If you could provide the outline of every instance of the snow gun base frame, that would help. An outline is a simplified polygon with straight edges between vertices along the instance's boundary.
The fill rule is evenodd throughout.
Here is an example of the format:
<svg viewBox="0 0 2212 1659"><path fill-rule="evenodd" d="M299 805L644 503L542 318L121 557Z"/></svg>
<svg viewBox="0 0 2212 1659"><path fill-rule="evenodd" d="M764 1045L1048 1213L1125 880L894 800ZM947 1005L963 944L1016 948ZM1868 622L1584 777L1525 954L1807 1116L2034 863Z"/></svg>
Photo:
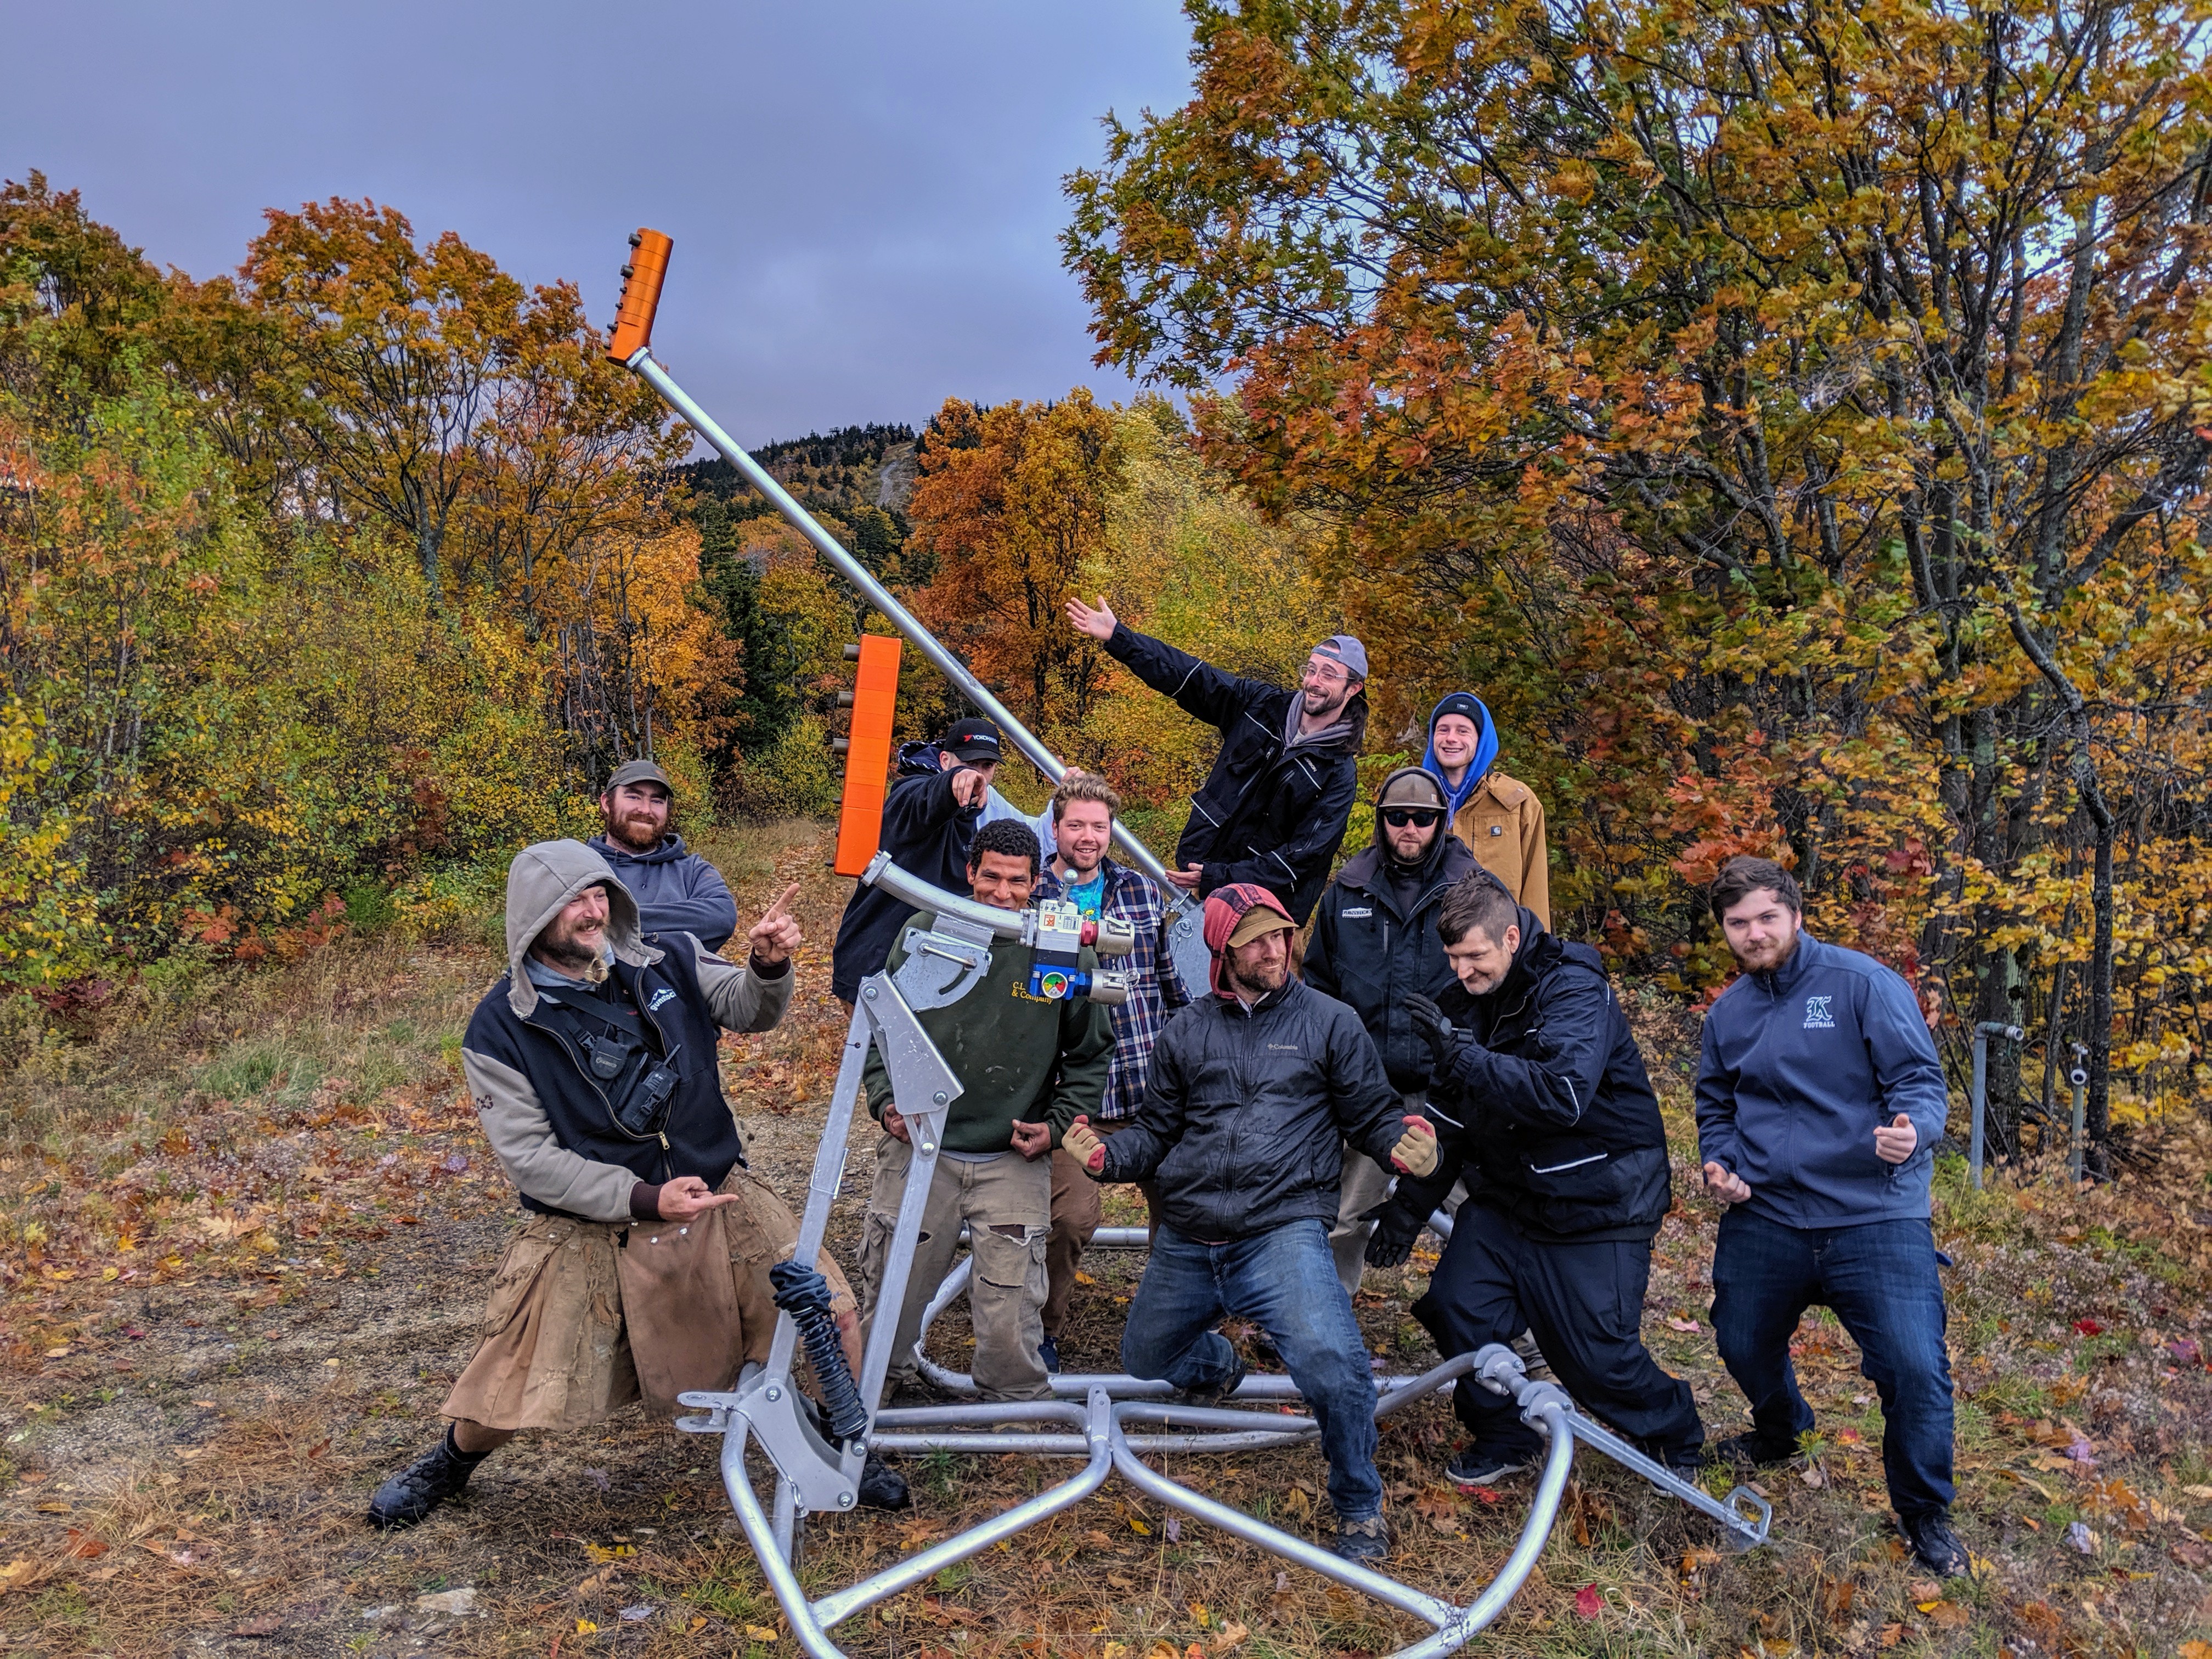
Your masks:
<svg viewBox="0 0 2212 1659"><path fill-rule="evenodd" d="M866 1436L838 1445L827 1441L796 1389L797 1329L789 1313L781 1316L769 1359L728 1393L686 1393L681 1401L701 1413L678 1421L685 1431L723 1435L720 1469L730 1502L802 1649L814 1659L845 1659L829 1633L842 1621L1095 1495L1115 1473L1150 1498L1427 1623L1432 1632L1392 1659L1432 1659L1461 1648L1500 1613L1534 1569L1556 1520L1579 1441L1715 1520L1729 1547L1747 1550L1765 1541L1771 1518L1768 1503L1741 1486L1717 1500L1581 1414L1557 1384L1528 1378L1517 1355L1497 1344L1447 1361L1417 1376L1378 1376L1377 1418L1389 1416L1468 1376L1514 1401L1547 1446L1530 1509L1515 1547L1485 1589L1465 1606L1438 1598L1266 1523L1169 1478L1144 1462L1146 1454L1247 1452L1315 1440L1319 1428L1310 1417L1284 1413L1297 1395L1288 1376L1249 1376L1224 1404L1206 1409L1171 1403L1170 1385L1121 1375L1054 1375L1051 1400L1025 1402L963 1401L909 1409L882 1409L896 1319L874 1320L858 1382L870 1416ZM805 1516L855 1508L861 1464L870 1448L885 1455L1021 1453L1081 1461L1078 1473L988 1521L818 1599L801 1588L797 1566ZM889 975L866 981L852 1022L813 1174L794 1260L811 1262L820 1248L842 1179L869 1048L881 1052L915 1151L877 1301L882 1310L901 1306L948 1106L962 1090ZM973 1258L963 1258L932 1298L921 1331L967 1287ZM916 1347L915 1359L931 1384L948 1393L974 1395L972 1379L932 1364ZM747 1453L757 1444L775 1471L772 1498L766 1508L754 1491ZM1144 1229L1102 1229L1095 1244L1133 1248L1146 1242Z"/></svg>

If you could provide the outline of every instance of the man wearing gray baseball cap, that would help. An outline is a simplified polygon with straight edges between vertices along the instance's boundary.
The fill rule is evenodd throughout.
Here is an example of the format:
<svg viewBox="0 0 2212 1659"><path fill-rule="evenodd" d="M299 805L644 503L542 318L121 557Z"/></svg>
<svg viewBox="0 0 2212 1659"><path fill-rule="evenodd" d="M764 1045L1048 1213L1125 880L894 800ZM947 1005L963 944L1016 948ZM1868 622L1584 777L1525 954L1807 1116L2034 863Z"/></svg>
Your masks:
<svg viewBox="0 0 2212 1659"><path fill-rule="evenodd" d="M1065 613L1076 631L1103 642L1108 653L1196 718L1221 729L1224 741L1211 773L1196 795L1168 878L1201 897L1232 883L1252 883L1279 896L1293 921L1304 927L1324 887L1357 793L1357 763L1366 727L1368 659L1362 642L1347 635L1331 635L1312 648L1296 690L1234 676L1120 623L1102 598L1095 606L1070 597Z"/></svg>
<svg viewBox="0 0 2212 1659"><path fill-rule="evenodd" d="M665 772L650 759L633 759L616 768L599 800L604 831L589 842L637 901L643 934L693 933L710 952L719 952L737 929L737 907L724 879L708 860L688 849L682 836L672 830L673 787Z"/></svg>

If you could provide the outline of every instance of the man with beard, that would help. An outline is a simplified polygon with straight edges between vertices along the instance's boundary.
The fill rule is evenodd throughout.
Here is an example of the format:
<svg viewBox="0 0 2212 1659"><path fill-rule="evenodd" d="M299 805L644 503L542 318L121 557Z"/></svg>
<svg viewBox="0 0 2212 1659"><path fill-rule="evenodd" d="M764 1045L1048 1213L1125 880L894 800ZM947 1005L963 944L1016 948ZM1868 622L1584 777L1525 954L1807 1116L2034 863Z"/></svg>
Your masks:
<svg viewBox="0 0 2212 1659"><path fill-rule="evenodd" d="M1223 744L1208 778L1196 795L1168 878L1179 888L1204 896L1231 883L1256 884L1275 893L1296 924L1303 927L1326 882L1357 792L1357 763L1367 723L1367 653L1358 639L1334 635L1313 647L1297 692L1227 674L1178 649L1121 624L1102 599L1095 607L1072 597L1065 607L1071 626L1096 640L1152 688L1174 698L1187 713L1222 730Z"/></svg>
<svg viewBox="0 0 2212 1659"><path fill-rule="evenodd" d="M682 836L672 830L673 788L665 772L650 759L636 759L616 769L599 801L604 831L589 842L636 900L641 932L648 935L682 933L696 935L708 951L719 951L736 931L737 914L734 901L722 877L707 860L688 850Z"/></svg>
<svg viewBox="0 0 2212 1659"><path fill-rule="evenodd" d="M1377 1224L1376 1249L1407 1246L1462 1168L1470 1190L1425 1293L1412 1309L1447 1358L1533 1331L1546 1359L1570 1394L1659 1461L1687 1472L1698 1467L1705 1434L1689 1386L1660 1370L1640 1339L1653 1237L1671 1205L1670 1164L1658 1105L1622 1009L1593 948L1557 940L1485 872L1463 881L1444 897L1436 924L1457 982L1440 1000L1409 995L1405 1006L1432 1051L1429 1115L1445 1127L1439 1167L1423 1179L1402 1181ZM1446 1474L1462 1486L1487 1485L1528 1465L1543 1444L1512 1402L1463 1377L1454 1394L1456 1413L1474 1438L1448 1462Z"/></svg>
<svg viewBox="0 0 2212 1659"><path fill-rule="evenodd" d="M989 720L969 718L953 722L939 742L904 744L898 751L896 775L884 799L878 846L897 867L957 896L969 896L967 869L969 848L989 809L992 783L1002 757L1001 735ZM884 967L910 912L907 906L880 888L856 882L832 946L832 991L848 1008L857 998L861 980Z"/></svg>
<svg viewBox="0 0 2212 1659"><path fill-rule="evenodd" d="M1189 1001L1168 950L1166 901L1152 880L1107 856L1121 797L1101 775L1072 769L1061 778L1042 818L1050 828L1054 848L1035 893L1036 899L1072 901L1087 919L1111 918L1127 923L1136 939L1132 953L1114 963L1130 981L1127 1001L1109 1010L1115 1041L1105 1097L1091 1117L1094 1122L1118 1122L1133 1116L1144 1099L1153 1048L1166 1017ZM1053 1152L1051 1229L1047 1245L1048 1295L1042 1311L1042 1360L1048 1372L1060 1369L1057 1342L1066 1325L1079 1262L1103 1215L1100 1190L1062 1146Z"/></svg>
<svg viewBox="0 0 2212 1659"><path fill-rule="evenodd" d="M1431 1050L1403 1006L1407 995L1438 996L1456 981L1435 927L1437 912L1449 890L1481 867L1449 827L1444 791L1431 774L1414 766L1392 772L1375 797L1374 844L1350 860L1320 898L1302 966L1306 984L1350 1006L1366 1028L1407 1112L1422 1112L1430 1080ZM1339 1213L1329 1237L1339 1277L1349 1294L1359 1288L1373 1212L1387 1197L1391 1173L1366 1155L1347 1146Z"/></svg>
<svg viewBox="0 0 2212 1659"><path fill-rule="evenodd" d="M1375 1395L1365 1345L1328 1250L1328 1229L1337 1212L1342 1144L1415 1172L1433 1169L1437 1141L1425 1121L1403 1112L1372 1042L1351 1010L1289 975L1290 915L1265 889L1234 883L1207 897L1203 936L1214 954L1212 991L1170 1019L1156 1048L1146 1100L1133 1123L1103 1141L1079 1116L1066 1135L1066 1149L1098 1182L1154 1180L1161 1212L1143 1280L1130 1307L1121 1354L1130 1375L1170 1382L1182 1403L1213 1405L1234 1393L1246 1370L1233 1346L1212 1327L1230 1314L1261 1326L1319 1424L1341 1557L1380 1559L1390 1548L1376 1453Z"/></svg>
<svg viewBox="0 0 2212 1659"><path fill-rule="evenodd" d="M439 1442L375 1492L368 1514L382 1528L411 1525L461 1492L483 1459L524 1429L574 1429L598 1424L641 1395L651 1410L673 1416L682 1391L730 1388L744 1364L767 1359L779 1311L770 1270L793 1255L799 1226L776 1193L749 1169L718 1073L720 1030L763 1031L777 1024L789 1002L799 927L786 912L794 885L750 929L744 963L725 961L687 933L642 937L634 899L596 852L573 840L526 847L511 864L505 909L509 970L481 1000L461 1042L461 1065L492 1149L517 1188L527 1218L510 1241L492 1283L477 1349L441 1408L450 1425ZM856 1375L861 1358L856 1310L843 1276L825 1250L815 1262L815 1279ZM904 1483L872 1455L859 1491L861 1503L895 1509L907 1502Z"/></svg>
<svg viewBox="0 0 2212 1659"><path fill-rule="evenodd" d="M1876 1385L1885 1420L1883 1460L1890 1498L1911 1550L1928 1569L1944 1577L1968 1572L1971 1559L1952 1528L1954 1427L1944 1300L1929 1217L1933 1149L1944 1133L1948 1101L1942 1065L1912 988L1896 973L1863 954L1821 942L1802 930L1801 889L1771 860L1733 859L1714 882L1710 901L1742 973L1714 1002L1705 1018L1696 1104L1705 1184L1725 1206L1714 1256L1712 1324L1720 1355L1751 1405L1753 1430L1722 1443L1722 1453L1758 1466L1790 1458L1815 1418L1796 1386L1788 1345L1807 1306L1825 1304L1863 1351L1862 1371Z"/></svg>
<svg viewBox="0 0 2212 1659"><path fill-rule="evenodd" d="M1430 743L1421 764L1445 787L1453 829L1478 860L1543 927L1549 928L1548 863L1544 811L1531 789L1494 766L1500 742L1488 708L1470 692L1455 692L1438 701L1429 720Z"/></svg>

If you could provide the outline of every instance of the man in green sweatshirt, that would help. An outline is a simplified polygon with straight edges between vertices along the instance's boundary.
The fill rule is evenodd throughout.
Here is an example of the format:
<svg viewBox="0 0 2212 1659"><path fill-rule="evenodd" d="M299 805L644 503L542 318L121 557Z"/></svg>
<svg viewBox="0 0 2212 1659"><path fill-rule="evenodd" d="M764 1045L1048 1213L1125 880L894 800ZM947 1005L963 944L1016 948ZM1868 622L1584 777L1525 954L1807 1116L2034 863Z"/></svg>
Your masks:
<svg viewBox="0 0 2212 1659"><path fill-rule="evenodd" d="M919 1021L964 1087L949 1111L898 1318L890 1376L896 1388L919 1386L915 1350L923 1311L949 1270L963 1224L969 1228L974 1268L969 1295L975 1344L971 1375L987 1401L1049 1398L1048 1376L1039 1355L1051 1202L1051 1153L1076 1115L1098 1114L1109 1078L1115 1040L1108 1009L1083 999L1047 1000L1029 994L1030 947L1003 939L994 943L989 973L955 1004L919 1012ZM896 1107L886 1068L872 1052L864 1080L870 1111L884 1127L860 1248L864 1333L878 1316L890 1246L914 1157L907 1121ZM1011 818L984 823L970 846L967 873L975 901L1009 911L1024 908L1038 875L1040 845L1028 826ZM887 963L894 972L905 959L904 927ZM921 913L912 923L927 928L933 919ZM1081 965L1096 966L1086 947Z"/></svg>

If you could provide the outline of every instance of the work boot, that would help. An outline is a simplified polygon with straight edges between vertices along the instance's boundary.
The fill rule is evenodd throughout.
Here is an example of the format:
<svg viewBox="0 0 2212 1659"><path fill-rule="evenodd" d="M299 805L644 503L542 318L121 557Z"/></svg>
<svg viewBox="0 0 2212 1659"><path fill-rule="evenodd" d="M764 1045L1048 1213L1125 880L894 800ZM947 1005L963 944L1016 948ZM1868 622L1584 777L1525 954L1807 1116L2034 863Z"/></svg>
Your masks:
<svg viewBox="0 0 2212 1659"><path fill-rule="evenodd" d="M441 1504L461 1494L475 1468L489 1453L465 1454L457 1448L450 1424L438 1443L381 1485L369 1501L368 1517L374 1525L386 1529L416 1525Z"/></svg>
<svg viewBox="0 0 2212 1659"><path fill-rule="evenodd" d="M1247 1375L1247 1368L1240 1357L1234 1360L1234 1370L1229 1377L1219 1384L1177 1389L1169 1399L1171 1404L1200 1407L1212 1407L1222 1405L1241 1383Z"/></svg>
<svg viewBox="0 0 2212 1659"><path fill-rule="evenodd" d="M1525 1471L1529 1466L1528 1462L1486 1453L1471 1444L1455 1452L1446 1464L1446 1478L1462 1489L1491 1485Z"/></svg>
<svg viewBox="0 0 2212 1659"><path fill-rule="evenodd" d="M1333 1548L1339 1556L1351 1561L1375 1561L1387 1558L1392 1544L1387 1522L1381 1514L1356 1520L1340 1521Z"/></svg>
<svg viewBox="0 0 2212 1659"><path fill-rule="evenodd" d="M1759 1468L1778 1467L1797 1455L1795 1444L1776 1445L1753 1431L1726 1437L1711 1447L1711 1461Z"/></svg>
<svg viewBox="0 0 2212 1659"><path fill-rule="evenodd" d="M887 1510L903 1510L910 1503L908 1486L903 1477L887 1465L877 1452L870 1450L866 1455L858 1488L858 1501L861 1506Z"/></svg>
<svg viewBox="0 0 2212 1659"><path fill-rule="evenodd" d="M1049 1374L1057 1374L1060 1369L1060 1360L1055 1340L1051 1334L1046 1334L1042 1338L1039 1348L1039 1358L1043 1369Z"/></svg>
<svg viewBox="0 0 2212 1659"><path fill-rule="evenodd" d="M1912 1518L1899 1517L1899 1525L1918 1561L1940 1579L1972 1575L1971 1556L1941 1510Z"/></svg>

